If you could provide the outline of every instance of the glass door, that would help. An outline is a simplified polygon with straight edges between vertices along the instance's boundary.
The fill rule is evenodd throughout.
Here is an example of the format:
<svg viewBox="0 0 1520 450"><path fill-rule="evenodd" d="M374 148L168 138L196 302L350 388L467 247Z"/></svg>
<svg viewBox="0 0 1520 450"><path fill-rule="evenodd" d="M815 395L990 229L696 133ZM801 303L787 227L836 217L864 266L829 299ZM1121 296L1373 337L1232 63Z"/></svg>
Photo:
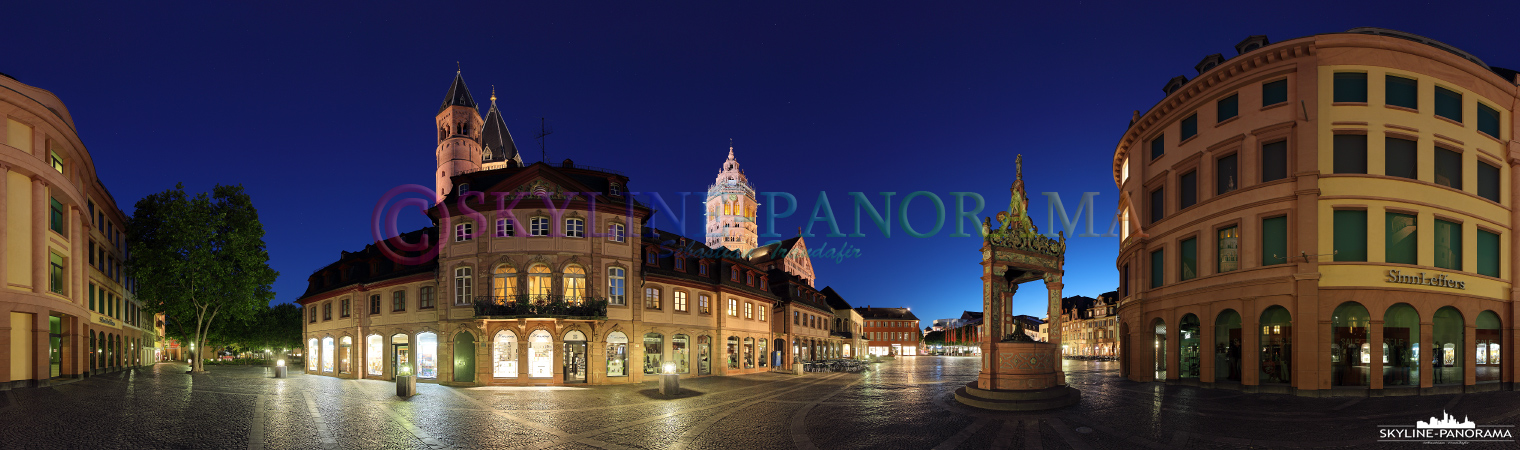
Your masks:
<svg viewBox="0 0 1520 450"><path fill-rule="evenodd" d="M586 383L587 355L587 345L585 341L567 341L565 344L565 349L563 373L565 383Z"/></svg>
<svg viewBox="0 0 1520 450"><path fill-rule="evenodd" d="M393 345L393 366L392 371L393 377L398 374L401 367L410 367L410 359L409 344L405 343L397 343Z"/></svg>
<svg viewBox="0 0 1520 450"><path fill-rule="evenodd" d="M62 318L57 316L50 316L50 332L49 336L50 354L50 377L58 377L61 375L62 349L63 338L62 331Z"/></svg>

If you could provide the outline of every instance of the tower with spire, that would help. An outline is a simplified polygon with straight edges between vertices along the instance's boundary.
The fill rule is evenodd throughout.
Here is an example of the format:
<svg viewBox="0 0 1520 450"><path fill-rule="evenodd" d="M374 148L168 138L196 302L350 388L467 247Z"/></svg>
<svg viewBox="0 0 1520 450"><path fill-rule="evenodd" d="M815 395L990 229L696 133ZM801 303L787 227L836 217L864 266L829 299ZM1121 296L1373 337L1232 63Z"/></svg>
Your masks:
<svg viewBox="0 0 1520 450"><path fill-rule="evenodd" d="M459 71L456 75L435 117L438 140L435 154L437 163L436 178L436 192L441 199L453 189L451 176L477 171L482 168L482 133L484 122L480 116L477 105L470 94Z"/></svg>
<svg viewBox="0 0 1520 450"><path fill-rule="evenodd" d="M483 170L492 170L509 166L509 162L520 168L523 163L510 133L496 104L497 97L493 86L490 99L491 104L484 121L484 126L481 136L481 143L483 151Z"/></svg>
<svg viewBox="0 0 1520 450"><path fill-rule="evenodd" d="M727 159L723 164L716 178L715 184L709 187L706 202L706 245L711 248L725 248L747 253L756 247L758 238L755 220L757 205L755 190L741 169L734 155L734 150L731 142Z"/></svg>

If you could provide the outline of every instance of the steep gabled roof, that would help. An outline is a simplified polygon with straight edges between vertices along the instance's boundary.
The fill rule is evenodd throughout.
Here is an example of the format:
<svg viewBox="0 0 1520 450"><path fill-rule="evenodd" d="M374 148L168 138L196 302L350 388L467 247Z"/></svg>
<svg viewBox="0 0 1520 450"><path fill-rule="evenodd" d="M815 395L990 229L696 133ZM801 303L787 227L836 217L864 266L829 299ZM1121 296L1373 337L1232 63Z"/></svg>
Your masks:
<svg viewBox="0 0 1520 450"><path fill-rule="evenodd" d="M493 92L491 99L491 103L482 132L481 142L485 152L484 162L490 162L514 160L521 166L522 161L514 141L500 113L495 101L496 97Z"/></svg>
<svg viewBox="0 0 1520 450"><path fill-rule="evenodd" d="M827 304L835 310L848 309L852 309L851 305L840 296L837 292L833 290L831 286L826 286L820 293L824 294Z"/></svg>
<svg viewBox="0 0 1520 450"><path fill-rule="evenodd" d="M920 320L907 308L877 308L868 306L866 307L858 307L854 309L861 314L864 319L899 319Z"/></svg>
<svg viewBox="0 0 1520 450"><path fill-rule="evenodd" d="M456 77L450 87L437 113L441 113L451 106L459 106L478 109L478 106L470 94L460 73L456 71Z"/></svg>

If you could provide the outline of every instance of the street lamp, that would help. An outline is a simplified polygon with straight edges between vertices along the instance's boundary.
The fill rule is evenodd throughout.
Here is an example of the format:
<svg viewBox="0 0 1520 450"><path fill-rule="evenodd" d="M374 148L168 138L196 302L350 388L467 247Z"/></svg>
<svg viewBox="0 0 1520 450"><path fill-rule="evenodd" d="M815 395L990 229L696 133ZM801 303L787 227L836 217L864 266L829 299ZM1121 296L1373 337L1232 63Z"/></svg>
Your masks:
<svg viewBox="0 0 1520 450"><path fill-rule="evenodd" d="M662 364L662 373L660 376L660 392L662 395L669 396L677 394L680 390L679 385L679 375L677 372L677 365L673 362L667 361Z"/></svg>

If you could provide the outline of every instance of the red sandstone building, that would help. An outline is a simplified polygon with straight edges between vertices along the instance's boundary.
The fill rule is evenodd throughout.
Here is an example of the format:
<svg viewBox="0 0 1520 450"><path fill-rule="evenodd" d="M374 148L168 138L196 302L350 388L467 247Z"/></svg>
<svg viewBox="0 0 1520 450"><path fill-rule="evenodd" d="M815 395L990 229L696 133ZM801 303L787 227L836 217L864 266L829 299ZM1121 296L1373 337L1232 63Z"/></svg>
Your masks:
<svg viewBox="0 0 1520 450"><path fill-rule="evenodd" d="M1300 395L1402 395L1511 389L1515 371L1515 268L1520 259L1513 227L1520 222L1512 170L1520 163L1520 142L1515 141L1518 72L1493 66L1461 50L1424 37L1384 29L1362 28L1271 43L1262 35L1239 42L1231 59L1211 54L1197 64L1195 77L1179 76L1166 83L1162 100L1147 112L1136 114L1115 151L1112 168L1125 225L1116 266L1120 273L1119 328L1123 374L1132 380L1177 382Z"/></svg>
<svg viewBox="0 0 1520 450"><path fill-rule="evenodd" d="M918 355L922 337L919 327L919 319L907 308L876 308L868 306L854 309L859 313L864 324L863 330L867 347L867 354L874 356L895 356L899 355L912 356Z"/></svg>

